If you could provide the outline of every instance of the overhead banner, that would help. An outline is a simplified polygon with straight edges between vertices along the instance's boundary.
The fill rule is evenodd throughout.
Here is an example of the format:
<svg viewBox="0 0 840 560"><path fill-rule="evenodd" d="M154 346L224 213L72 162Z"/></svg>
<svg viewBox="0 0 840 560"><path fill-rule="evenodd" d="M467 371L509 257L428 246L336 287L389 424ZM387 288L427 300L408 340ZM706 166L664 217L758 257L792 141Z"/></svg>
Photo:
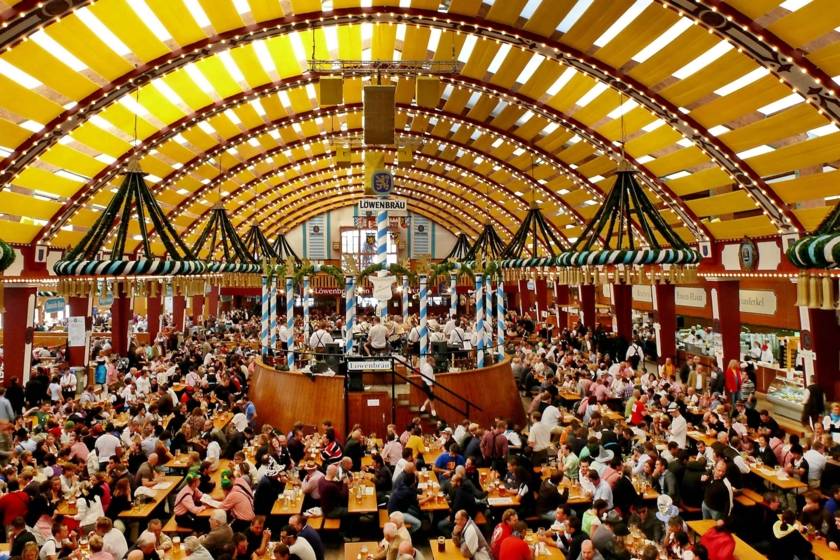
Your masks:
<svg viewBox="0 0 840 560"><path fill-rule="evenodd" d="M358 209L360 213L372 212L377 213L383 210L387 210L390 216L407 216L407 202L405 199L393 198L367 198L359 201Z"/></svg>
<svg viewBox="0 0 840 560"><path fill-rule="evenodd" d="M57 313L65 311L65 301L63 297L55 297L47 299L44 303L44 309L45 313Z"/></svg>

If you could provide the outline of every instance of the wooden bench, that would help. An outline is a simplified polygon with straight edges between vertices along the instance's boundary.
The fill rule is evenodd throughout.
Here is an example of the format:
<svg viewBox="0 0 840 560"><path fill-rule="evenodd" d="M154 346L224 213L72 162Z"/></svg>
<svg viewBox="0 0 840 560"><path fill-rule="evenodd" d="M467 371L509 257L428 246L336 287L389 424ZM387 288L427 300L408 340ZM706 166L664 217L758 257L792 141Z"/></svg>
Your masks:
<svg viewBox="0 0 840 560"><path fill-rule="evenodd" d="M487 520L483 512L478 512L475 517L473 521L478 525L485 525L487 524Z"/></svg>
<svg viewBox="0 0 840 560"><path fill-rule="evenodd" d="M188 535L193 533L192 529L180 526L177 523L175 516L173 515L166 523L163 527L162 530L163 533L169 535L177 535L184 534Z"/></svg>
<svg viewBox="0 0 840 560"><path fill-rule="evenodd" d="M736 503L744 507L754 507L756 504L756 502L743 494L738 494L740 495L736 495L734 499Z"/></svg>
<svg viewBox="0 0 840 560"><path fill-rule="evenodd" d="M341 520L337 518L324 518L323 523L321 529L325 531L336 531L340 530L341 524Z"/></svg>
<svg viewBox="0 0 840 560"><path fill-rule="evenodd" d="M390 518L387 509L379 509L378 512L379 521L379 525L380 529L384 528L385 523L387 523Z"/></svg>
<svg viewBox="0 0 840 560"><path fill-rule="evenodd" d="M757 492L753 490L748 488L741 489L741 494L752 500L757 503L763 503L764 500L762 495Z"/></svg>

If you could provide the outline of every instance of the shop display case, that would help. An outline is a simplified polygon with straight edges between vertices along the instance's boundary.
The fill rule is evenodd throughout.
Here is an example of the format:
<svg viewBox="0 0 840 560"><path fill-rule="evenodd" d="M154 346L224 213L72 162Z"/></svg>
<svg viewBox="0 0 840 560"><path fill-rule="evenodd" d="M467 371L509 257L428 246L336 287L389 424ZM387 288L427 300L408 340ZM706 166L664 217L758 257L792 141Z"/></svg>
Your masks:
<svg viewBox="0 0 840 560"><path fill-rule="evenodd" d="M802 420L801 419L804 403L805 390L801 380L796 378L789 380L785 378L778 377L768 386L766 399L773 405L773 413L798 421Z"/></svg>

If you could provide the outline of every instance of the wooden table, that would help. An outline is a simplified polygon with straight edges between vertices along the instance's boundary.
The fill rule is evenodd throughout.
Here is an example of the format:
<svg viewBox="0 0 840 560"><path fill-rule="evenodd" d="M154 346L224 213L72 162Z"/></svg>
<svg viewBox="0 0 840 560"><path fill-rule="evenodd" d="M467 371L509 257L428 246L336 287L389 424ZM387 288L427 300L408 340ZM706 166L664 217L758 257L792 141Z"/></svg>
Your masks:
<svg viewBox="0 0 840 560"><path fill-rule="evenodd" d="M184 469L188 467L189 463L189 454L179 453L162 466L169 469Z"/></svg>
<svg viewBox="0 0 840 560"><path fill-rule="evenodd" d="M278 500L274 504L271 511L271 515L278 516L289 516L301 513L304 499L304 494L302 492L296 492L297 496L286 504L285 497L289 492L288 490L279 496Z"/></svg>
<svg viewBox="0 0 840 560"><path fill-rule="evenodd" d="M167 483L168 487L161 489L153 490L155 493L155 499L139 506L135 506L122 512L119 517L132 520L144 519L150 516L155 510L177 487L184 477L179 476L164 476L159 479L157 483Z"/></svg>
<svg viewBox="0 0 840 560"><path fill-rule="evenodd" d="M189 558L183 550L183 543L179 546L174 546L167 552L157 551L162 560L186 560ZM261 560L271 560L271 553L267 550L265 554L253 557ZM275 545L279 543L270 543L269 546Z"/></svg>
<svg viewBox="0 0 840 560"><path fill-rule="evenodd" d="M78 513L75 501L71 502L66 500L62 500L58 505L54 513L64 516L73 517Z"/></svg>
<svg viewBox="0 0 840 560"><path fill-rule="evenodd" d="M374 484L368 480L364 480L359 483L364 489L363 494L359 500L356 495L357 490L355 487L350 489L348 496L348 513L353 514L359 514L374 513L378 511L376 494Z"/></svg>
<svg viewBox="0 0 840 560"><path fill-rule="evenodd" d="M766 557L758 552L737 536L733 534L735 541L735 547L734 556L736 560L754 560L765 559ZM698 536L702 536L712 528L716 524L716 520L697 520L693 521L688 521L687 524Z"/></svg>
<svg viewBox="0 0 840 560"><path fill-rule="evenodd" d="M786 479L782 479L777 476L774 469L765 465L759 466L752 464L750 466L750 471L768 482L783 490L793 490L804 489L809 486L801 481L794 478L787 477Z"/></svg>
<svg viewBox="0 0 840 560"><path fill-rule="evenodd" d="M223 500L225 496L221 483L221 475L223 470L231 470L231 460L227 459L220 459L218 469L210 474L213 482L215 482L215 486L210 495L213 499L219 500Z"/></svg>
<svg viewBox="0 0 840 560"><path fill-rule="evenodd" d="M429 470L425 472L425 478L422 472L418 475L421 479L418 485L418 489L423 491L421 498L428 497L435 493L434 486L439 483L436 472ZM434 499L421 504L421 511L449 511L449 505L443 493L438 489L437 494Z"/></svg>
<svg viewBox="0 0 840 560"><path fill-rule="evenodd" d="M826 540L824 537L819 537L810 542L813 546L812 550L815 556L824 560L836 560L840 559L840 551L835 551L830 549Z"/></svg>
<svg viewBox="0 0 840 560"><path fill-rule="evenodd" d="M232 419L234 415L231 411L227 411L221 413L217 415L213 418L213 424L215 429L223 430Z"/></svg>
<svg viewBox="0 0 840 560"><path fill-rule="evenodd" d="M703 433L698 431L688 431L687 436L695 441L700 442L700 441L704 442L707 446L711 446L717 440L712 436Z"/></svg>
<svg viewBox="0 0 840 560"><path fill-rule="evenodd" d="M344 556L345 560L354 560L367 558L367 557L376 553L379 548L379 542L363 541L361 542L349 542L344 544ZM361 553L363 549L367 549L365 553Z"/></svg>
<svg viewBox="0 0 840 560"><path fill-rule="evenodd" d="M460 550L451 539L445 539L445 551L439 551L437 539L430 539L429 543L432 553L433 560L463 560ZM556 547L546 546L547 556L539 556L548 560L565 560L563 553ZM345 560L351 560L349 557Z"/></svg>

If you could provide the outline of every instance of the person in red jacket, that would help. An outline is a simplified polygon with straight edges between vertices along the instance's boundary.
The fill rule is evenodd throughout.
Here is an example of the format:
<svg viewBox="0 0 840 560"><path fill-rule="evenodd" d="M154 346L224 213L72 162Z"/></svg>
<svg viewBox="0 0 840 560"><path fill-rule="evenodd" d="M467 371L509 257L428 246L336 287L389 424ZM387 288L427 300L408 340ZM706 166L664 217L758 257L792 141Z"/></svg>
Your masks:
<svg viewBox="0 0 840 560"><path fill-rule="evenodd" d="M732 406L732 410L734 411L737 400L738 400L743 383L743 377L738 360L731 359L726 370L724 379L725 385L725 390L730 400Z"/></svg>
<svg viewBox="0 0 840 560"><path fill-rule="evenodd" d="M701 537L700 543L707 548L709 560L734 560L735 540L731 531L731 517L725 520L720 520Z"/></svg>
<svg viewBox="0 0 840 560"><path fill-rule="evenodd" d="M14 519L19 516L25 518L27 514L29 506L29 495L24 491L20 489L18 480L14 479L10 479L7 485L8 493L0 497L0 512L5 527L10 527Z"/></svg>
<svg viewBox="0 0 840 560"><path fill-rule="evenodd" d="M527 530L527 524L521 521L517 521L514 526L512 534L502 541L499 553L496 560L532 560L533 556L531 549L526 542L522 538Z"/></svg>
<svg viewBox="0 0 840 560"><path fill-rule="evenodd" d="M514 525L519 521L517 512L513 509L507 509L503 512L501 522L496 525L492 534L490 544L492 555L495 558L499 558L501 543L512 534Z"/></svg>

